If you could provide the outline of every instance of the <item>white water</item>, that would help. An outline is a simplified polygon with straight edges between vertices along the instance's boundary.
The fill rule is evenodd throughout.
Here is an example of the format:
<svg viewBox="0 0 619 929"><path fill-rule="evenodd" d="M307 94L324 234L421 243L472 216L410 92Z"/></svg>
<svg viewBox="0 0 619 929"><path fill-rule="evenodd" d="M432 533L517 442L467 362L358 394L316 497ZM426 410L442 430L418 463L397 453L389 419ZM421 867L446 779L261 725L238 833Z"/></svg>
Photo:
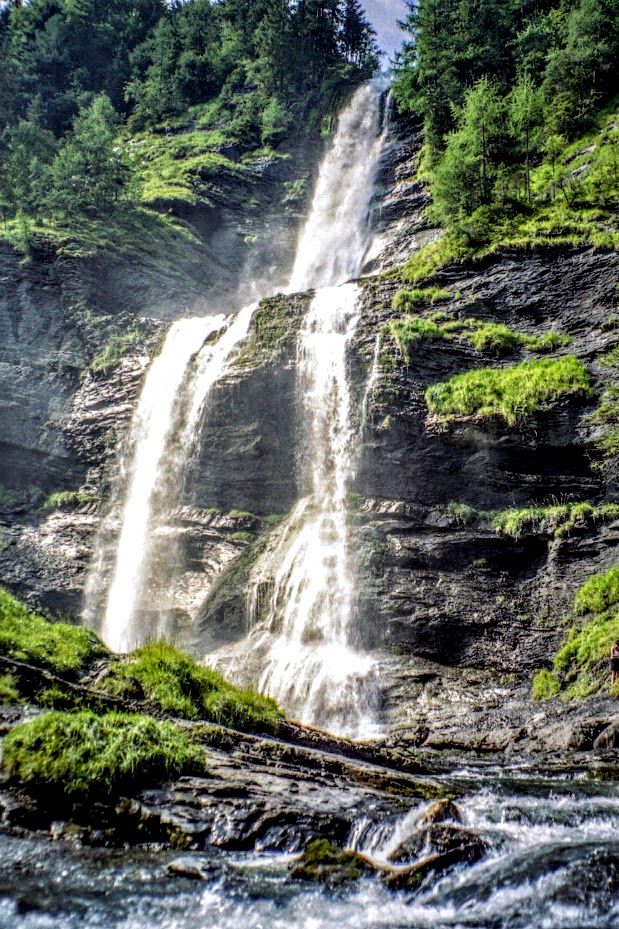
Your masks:
<svg viewBox="0 0 619 929"><path fill-rule="evenodd" d="M339 119L337 131L331 147L323 160L308 220L302 232L288 290L294 292L333 286L347 281L359 275L368 246L368 214L382 142L380 119L381 100L386 84L381 78L359 87Z"/></svg>
<svg viewBox="0 0 619 929"><path fill-rule="evenodd" d="M378 80L360 87L341 116L336 136L322 163L310 215L301 236L289 291L318 288L299 338L297 391L304 429L302 451L307 495L300 501L251 575L248 597L251 630L249 639L212 657L232 680L253 684L276 699L289 716L352 738L377 735L376 708L378 689L374 659L354 649L351 642L355 616L355 567L351 544L346 499L354 471L358 445L346 352L359 320L359 287L346 281L360 274L368 245L370 204L382 142L380 119L383 84Z"/></svg>
<svg viewBox="0 0 619 929"><path fill-rule="evenodd" d="M122 516L122 527L116 555L116 563L100 634L113 651L124 652L161 636L165 630L145 626L140 622L139 607L143 596L152 536L164 513L168 513L177 501L182 481L182 466L192 445L207 396L213 385L222 375L233 348L246 336L255 304L241 311L217 341L204 344L209 335L222 329L227 321L225 316L180 320L172 325L161 353L150 368L131 427L130 453L123 469L126 473L128 486Z"/></svg>
<svg viewBox="0 0 619 929"><path fill-rule="evenodd" d="M358 321L358 288L352 284L320 290L313 301L300 338L299 393L303 403L303 420L306 424L307 462L311 492L299 502L287 521L276 549L258 564L250 583L250 602L253 606L257 653L264 655L259 681L260 689L274 697L292 715L314 725L353 735L368 734L373 726L374 668L372 659L350 648L350 639L355 607L354 560L351 552L346 499L354 464L357 442L351 414L352 403L346 361L346 348ZM259 616L259 591L269 574L275 576L265 618Z"/></svg>
<svg viewBox="0 0 619 929"><path fill-rule="evenodd" d="M375 80L358 89L341 115L334 140L323 161L310 213L301 237L288 292L318 288L299 338L298 392L305 433L301 440L306 492L254 573L248 600L253 605L251 642L242 642L224 668L233 679L247 678L248 658L251 665L250 683L275 696L290 716L352 736L375 734L376 673L373 660L351 647L355 610L355 568L350 542L346 498L355 465L357 438L347 366L347 349L359 319L359 289L346 281L360 274L368 245L370 204L382 141L380 121L384 82ZM123 652L166 633L149 601L147 588L153 539L176 503L208 393L224 373L233 348L246 336L254 307L244 309L216 342L203 343L209 334L224 327L224 317L178 321L171 329L162 352L150 369L132 426L130 448L125 474L126 494L113 578L100 634L112 649ZM265 584L273 591L266 603L259 604Z"/></svg>

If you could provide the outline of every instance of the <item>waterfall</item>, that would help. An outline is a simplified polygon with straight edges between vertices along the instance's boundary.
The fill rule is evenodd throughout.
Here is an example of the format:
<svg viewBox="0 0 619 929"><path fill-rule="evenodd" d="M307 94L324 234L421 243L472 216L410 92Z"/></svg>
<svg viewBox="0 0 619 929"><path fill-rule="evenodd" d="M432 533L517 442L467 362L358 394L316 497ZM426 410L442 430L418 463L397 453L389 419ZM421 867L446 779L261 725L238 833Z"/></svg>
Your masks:
<svg viewBox="0 0 619 929"><path fill-rule="evenodd" d="M351 546L346 498L354 472L358 441L347 364L347 350L360 316L360 289L349 281L360 274L368 245L370 205L382 142L381 125L382 81L372 81L359 89L340 118L335 138L322 163L310 214L301 236L289 290L318 288L299 337L297 391L306 429L301 441L307 491L252 572L247 598L251 627L249 641L206 658L218 664L233 681L252 684L277 699L287 714L307 723L353 738L376 734L377 672L373 658L352 648L355 611L355 566Z"/></svg>
<svg viewBox="0 0 619 929"><path fill-rule="evenodd" d="M294 292L333 286L347 281L359 275L368 245L368 216L378 162L382 146L381 103L386 85L384 79L378 78L361 86L354 94L349 105L340 116L334 140L322 163L315 193L308 218L299 241L296 258L288 290Z"/></svg>
<svg viewBox="0 0 619 929"><path fill-rule="evenodd" d="M214 383L222 376L233 349L246 335L256 304L241 311L226 328L218 340L206 342L209 336L223 329L226 323L225 315L180 320L172 325L160 354L155 359L148 373L132 423L128 449L121 466L120 485L127 488L122 507L120 536L117 543L115 565L104 616L98 632L111 649L122 653L165 634L165 628L144 627L140 620L139 610L147 575L153 532L178 501L184 464L192 447L207 396ZM96 625L94 610L87 601L85 616L90 625ZM95 573L100 581L101 559L100 555L95 561Z"/></svg>
<svg viewBox="0 0 619 929"><path fill-rule="evenodd" d="M376 724L377 672L372 658L352 648L355 613L355 560L352 553L346 500L357 459L358 437L346 356L360 317L360 289L349 281L360 274L368 247L370 206L382 141L384 80L377 79L358 88L340 117L335 137L322 163L310 212L301 234L288 292L312 289L316 291L298 340L298 396L307 428L299 440L304 464L304 495L272 540L253 572L248 596L251 618L250 640L206 658L222 667L232 680L253 685L276 697L286 712L302 721L353 736L372 735ZM100 634L112 649L123 652L167 633L148 601L148 579L155 563L153 540L177 503L208 393L225 372L236 345L246 336L254 307L247 307L225 328L225 317L181 320L172 326L162 351L150 368L134 418L121 483L126 489L120 518L116 510L111 516L120 526L114 567ZM218 339L205 341L215 330L224 330ZM259 593L266 585L272 593L266 598ZM86 609L92 625L96 609Z"/></svg>

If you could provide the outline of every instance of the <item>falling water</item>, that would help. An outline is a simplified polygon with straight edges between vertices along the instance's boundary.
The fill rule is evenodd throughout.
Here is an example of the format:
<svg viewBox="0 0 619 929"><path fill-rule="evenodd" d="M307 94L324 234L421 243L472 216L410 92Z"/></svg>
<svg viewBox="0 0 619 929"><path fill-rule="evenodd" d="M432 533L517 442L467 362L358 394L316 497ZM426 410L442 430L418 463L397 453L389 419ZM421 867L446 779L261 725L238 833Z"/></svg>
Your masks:
<svg viewBox="0 0 619 929"><path fill-rule="evenodd" d="M289 290L318 288L299 337L297 390L306 428L301 443L308 492L288 517L277 538L253 570L247 599L251 622L250 641L214 656L226 673L240 682L250 682L277 699L288 714L310 724L354 737L375 735L376 669L372 658L353 649L351 643L355 606L355 570L351 549L346 499L354 472L357 444L347 363L347 349L359 319L360 288L346 281L360 274L369 239L368 216L382 139L380 129L382 82L376 81L359 88L341 117L334 141L322 164L311 212L301 237Z"/></svg>
<svg viewBox="0 0 619 929"><path fill-rule="evenodd" d="M356 91L349 105L340 116L334 140L322 163L309 217L302 233L288 290L294 292L333 286L347 281L359 275L368 245L368 214L382 142L381 103L385 88L384 80L379 78L365 84Z"/></svg>
<svg viewBox="0 0 619 929"><path fill-rule="evenodd" d="M233 349L246 335L255 304L241 311L216 342L205 342L207 337L225 326L226 316L180 320L172 325L160 355L155 359L147 377L132 424L129 449L123 469L127 491L122 512L122 526L116 552L116 563L100 634L109 647L121 653L163 634L165 630L141 626L139 615L140 601L143 597L153 530L178 500L178 491L182 483L182 468L192 445L204 404L212 386L222 375Z"/></svg>

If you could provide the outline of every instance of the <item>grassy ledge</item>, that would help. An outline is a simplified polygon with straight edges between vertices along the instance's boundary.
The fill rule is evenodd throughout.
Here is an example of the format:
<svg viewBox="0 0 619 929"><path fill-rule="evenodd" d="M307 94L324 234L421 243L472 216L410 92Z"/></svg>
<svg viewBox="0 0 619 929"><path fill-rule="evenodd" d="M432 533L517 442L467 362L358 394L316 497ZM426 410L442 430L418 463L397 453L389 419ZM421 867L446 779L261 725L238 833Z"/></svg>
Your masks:
<svg viewBox="0 0 619 929"><path fill-rule="evenodd" d="M219 673L199 665L193 659L166 643L160 642L139 649L117 664L111 666L112 674L105 682L106 691L116 696L134 697L137 689L149 701L172 715L191 720L207 720L220 725L247 731L274 731L283 716L274 700L249 690L239 690L227 682Z"/></svg>
<svg viewBox="0 0 619 929"><path fill-rule="evenodd" d="M542 359L525 362L510 367L478 369L458 375L448 381L429 386L425 395L429 411L434 422L444 424L463 418L475 417L481 419L501 417L511 426L540 410L547 409L550 404L564 396L573 395L589 395L593 394L590 375L582 363L574 356L566 356L556 360Z"/></svg>
<svg viewBox="0 0 619 929"><path fill-rule="evenodd" d="M516 508L510 508L503 510L479 510L467 504L453 501L447 505L446 512L455 518L460 525L465 526L477 523L490 522L498 534L518 539L527 534L543 534L555 538L560 538L582 530L619 519L619 504L605 504L599 507L587 502L572 503Z"/></svg>
<svg viewBox="0 0 619 929"><path fill-rule="evenodd" d="M62 623L52 623L28 609L4 589L0 587L0 654L41 667L60 675L76 676L97 658L106 655L107 651L91 630Z"/></svg>
<svg viewBox="0 0 619 929"><path fill-rule="evenodd" d="M407 364L411 362L413 350L424 342L449 341L457 340L470 343L477 352L497 357L511 354L521 349L538 354L548 354L570 343L569 335L549 332L541 336L534 336L512 330L505 324L493 322L484 322L475 318L459 319L452 313L437 310L428 317L416 315L409 315L391 321L389 328ZM425 293L421 291L402 291L401 294ZM399 308L397 294L393 302L394 308Z"/></svg>
<svg viewBox="0 0 619 929"><path fill-rule="evenodd" d="M194 743L190 736L174 725L144 716L111 713L100 717L87 710L74 713L51 712L13 729L3 741L2 771L11 779L24 785L34 793L59 794L71 800L110 799L130 789L173 779L182 775L205 773L206 759L204 749Z"/></svg>

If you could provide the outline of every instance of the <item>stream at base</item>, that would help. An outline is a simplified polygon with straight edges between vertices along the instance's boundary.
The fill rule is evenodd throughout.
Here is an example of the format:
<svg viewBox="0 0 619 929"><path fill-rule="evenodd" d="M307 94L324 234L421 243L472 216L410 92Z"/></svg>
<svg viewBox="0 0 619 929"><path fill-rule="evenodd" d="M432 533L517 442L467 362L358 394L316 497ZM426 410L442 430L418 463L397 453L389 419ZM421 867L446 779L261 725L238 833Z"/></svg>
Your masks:
<svg viewBox="0 0 619 929"><path fill-rule="evenodd" d="M292 880L288 875L290 856L260 853L225 853L215 849L182 855L199 858L208 874L204 881L169 875L167 865L179 852L125 852L75 848L66 844L0 837L0 929L217 929L366 929L430 929L602 929L619 926L619 784L585 777L543 777L523 768L504 770L476 765L442 777L441 783L463 794L458 801L466 826L482 834L492 848L488 856L474 866L457 869L415 895L388 892L376 878L365 879L344 889L329 889ZM393 822L356 824L350 842L379 861L406 823L405 815Z"/></svg>

